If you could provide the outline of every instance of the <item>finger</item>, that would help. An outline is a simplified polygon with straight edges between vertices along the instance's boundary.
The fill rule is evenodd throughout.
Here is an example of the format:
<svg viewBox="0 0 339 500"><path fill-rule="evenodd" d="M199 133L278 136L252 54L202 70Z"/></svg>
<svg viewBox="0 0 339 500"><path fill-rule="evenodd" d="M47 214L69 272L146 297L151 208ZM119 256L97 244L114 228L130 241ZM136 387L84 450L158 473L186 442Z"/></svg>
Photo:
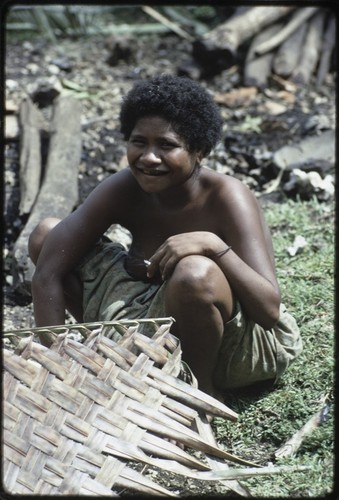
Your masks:
<svg viewBox="0 0 339 500"><path fill-rule="evenodd" d="M152 278L156 273L159 268L159 262L160 264L162 257L163 253L164 252L159 249L150 257L150 259L144 262L147 268L147 277Z"/></svg>
<svg viewBox="0 0 339 500"><path fill-rule="evenodd" d="M154 275L156 271L157 267L154 262L153 263L150 259L148 262L147 260L146 267L147 268L146 273L148 278L152 278Z"/></svg>
<svg viewBox="0 0 339 500"><path fill-rule="evenodd" d="M163 258L160 264L159 263L159 268L162 278L164 281L169 278L172 274L177 263L180 259L177 258L173 256L171 256L167 259Z"/></svg>
<svg viewBox="0 0 339 500"><path fill-rule="evenodd" d="M165 254L162 258L158 254L157 256L153 256L151 257L149 266L147 268L147 276L150 278L154 277L155 274L159 271L160 275L164 281L166 275L168 275L168 271L165 271L167 265L168 257L167 258Z"/></svg>

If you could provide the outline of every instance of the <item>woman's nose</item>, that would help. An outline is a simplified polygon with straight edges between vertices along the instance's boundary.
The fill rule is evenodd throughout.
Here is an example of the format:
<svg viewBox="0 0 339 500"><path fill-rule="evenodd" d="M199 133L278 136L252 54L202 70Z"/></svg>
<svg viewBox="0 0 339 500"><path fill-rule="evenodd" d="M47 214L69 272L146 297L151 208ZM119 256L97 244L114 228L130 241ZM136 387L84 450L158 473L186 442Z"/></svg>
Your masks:
<svg viewBox="0 0 339 500"><path fill-rule="evenodd" d="M155 148L145 148L141 156L142 161L149 163L157 163L157 164L161 163L161 159L159 154Z"/></svg>

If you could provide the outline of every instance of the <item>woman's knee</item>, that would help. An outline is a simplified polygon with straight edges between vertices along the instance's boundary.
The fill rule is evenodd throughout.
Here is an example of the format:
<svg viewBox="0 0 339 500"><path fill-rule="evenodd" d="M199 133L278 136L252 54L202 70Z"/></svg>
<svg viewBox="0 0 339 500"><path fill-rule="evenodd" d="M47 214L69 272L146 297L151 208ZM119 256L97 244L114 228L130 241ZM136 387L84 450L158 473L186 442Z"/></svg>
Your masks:
<svg viewBox="0 0 339 500"><path fill-rule="evenodd" d="M175 292L180 294L182 298L195 296L202 297L214 293L214 290L218 283L217 275L219 274L225 282L226 279L219 268L212 260L200 255L192 255L181 259L176 266L172 276L168 281L167 288L175 289Z"/></svg>
<svg viewBox="0 0 339 500"><path fill-rule="evenodd" d="M35 228L30 235L28 241L28 248L29 256L35 264L37 260L46 237L51 230L60 222L60 219L52 217L48 217L41 221Z"/></svg>
<svg viewBox="0 0 339 500"><path fill-rule="evenodd" d="M206 311L205 307L214 309L216 307L220 312L224 322L228 321L232 316L234 308L234 296L230 285L226 277L217 264L206 257L197 255L193 255L184 258L177 264L173 274L167 282L166 287L165 303L167 312L171 315L175 315L174 311L184 308L191 308L194 303L197 310Z"/></svg>

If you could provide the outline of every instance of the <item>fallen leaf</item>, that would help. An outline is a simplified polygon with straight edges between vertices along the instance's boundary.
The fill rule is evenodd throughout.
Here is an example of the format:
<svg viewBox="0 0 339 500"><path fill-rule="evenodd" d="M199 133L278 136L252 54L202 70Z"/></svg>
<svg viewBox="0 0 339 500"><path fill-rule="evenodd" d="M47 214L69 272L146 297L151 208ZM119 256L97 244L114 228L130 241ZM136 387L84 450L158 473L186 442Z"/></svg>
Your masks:
<svg viewBox="0 0 339 500"><path fill-rule="evenodd" d="M215 94L214 99L217 104L222 104L231 108L234 108L249 105L255 98L257 96L258 90L256 87L243 87L245 88L236 89L226 93L220 94Z"/></svg>
<svg viewBox="0 0 339 500"><path fill-rule="evenodd" d="M274 115L278 115L283 113L286 112L287 108L286 106L280 103L275 102L271 100L267 100L267 101L263 107L269 114Z"/></svg>

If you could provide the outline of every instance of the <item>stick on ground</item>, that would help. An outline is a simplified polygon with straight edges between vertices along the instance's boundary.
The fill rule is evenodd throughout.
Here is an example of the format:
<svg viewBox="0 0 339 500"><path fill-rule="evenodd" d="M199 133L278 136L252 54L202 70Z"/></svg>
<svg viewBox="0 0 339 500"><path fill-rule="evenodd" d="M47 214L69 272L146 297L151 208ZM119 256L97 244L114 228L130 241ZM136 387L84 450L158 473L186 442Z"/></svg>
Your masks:
<svg viewBox="0 0 339 500"><path fill-rule="evenodd" d="M309 435L318 427L322 424L323 420L323 416L325 412L328 408L328 405L325 405L311 417L303 427L298 431L283 445L277 450L274 454L276 458L282 458L294 456L300 447L305 438Z"/></svg>

